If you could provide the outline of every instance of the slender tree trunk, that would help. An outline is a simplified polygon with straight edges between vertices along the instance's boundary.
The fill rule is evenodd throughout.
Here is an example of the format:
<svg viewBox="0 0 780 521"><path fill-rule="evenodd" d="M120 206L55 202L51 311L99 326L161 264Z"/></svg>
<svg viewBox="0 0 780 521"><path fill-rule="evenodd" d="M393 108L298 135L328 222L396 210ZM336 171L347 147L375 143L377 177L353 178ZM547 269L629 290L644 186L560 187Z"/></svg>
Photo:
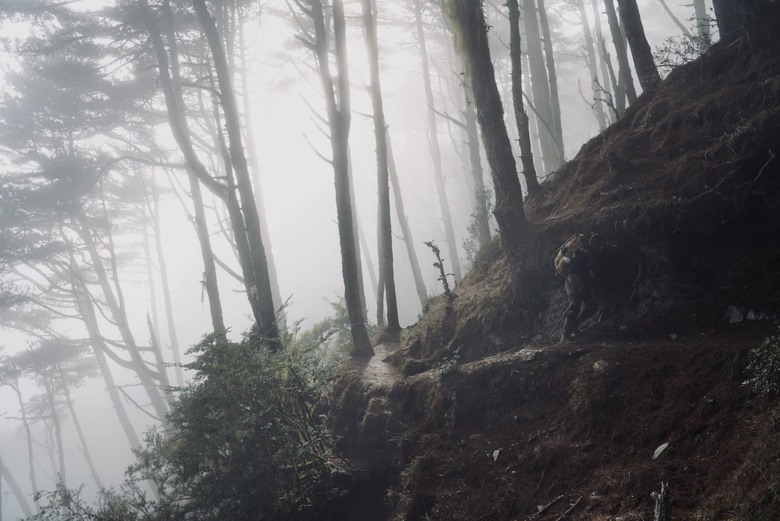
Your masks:
<svg viewBox="0 0 780 521"><path fill-rule="evenodd" d="M454 278L457 284L462 278L462 274L459 259L455 234L445 186L440 147L436 119L435 107L425 34L422 19L422 5L420 0L414 0L414 11L416 32L420 51L422 70L422 77L424 85L428 114L429 141L434 169L434 175L436 186L439 206L442 213L442 219L448 248L448 252L452 266Z"/></svg>
<svg viewBox="0 0 780 521"><path fill-rule="evenodd" d="M517 0L507 0L509 14L510 34L510 54L512 74L512 96L516 123L518 130L521 162L523 166L523 172L526 183L526 188L529 195L534 194L540 187L536 173L531 146L529 123L529 118L524 108L521 39L519 23L519 8Z"/></svg>
<svg viewBox="0 0 780 521"><path fill-rule="evenodd" d="M532 154L537 178L539 172L544 172L544 164L542 157L540 130L542 123L537 115L535 108L533 107L531 98L524 94L524 100L528 102L532 109L530 115L527 114L529 118L529 130L531 137ZM529 73L523 76L523 93L532 93L532 87ZM530 59L527 54L524 57L525 65L524 70L530 70ZM534 135L533 129L536 131Z"/></svg>
<svg viewBox="0 0 780 521"><path fill-rule="evenodd" d="M268 267L274 308L280 311L278 318L283 327L286 323L286 315L283 309L284 301L279 284L275 261L272 249L271 236L266 213L262 187L262 174L259 163L255 140L254 125L250 103L247 66L243 11L238 8L238 31L241 66L240 76L243 90L242 95L249 162L253 175L253 185L255 189L255 200L260 222L260 230L263 243L266 247Z"/></svg>
<svg viewBox="0 0 780 521"><path fill-rule="evenodd" d="M421 306L423 306L427 300L427 290L422 275L420 265L418 259L411 229L405 212L402 193L396 169L392 147L392 143L389 133L387 134L388 164L390 177L394 198L396 213L401 230L414 280L416 290Z"/></svg>
<svg viewBox="0 0 780 521"><path fill-rule="evenodd" d="M637 97L632 74L628 59L628 51L625 36L620 25L619 20L614 5L614 0L604 0L605 9L615 49L618 66L618 91L616 91L616 95L618 110L622 114L621 106L626 107L622 103L622 96L624 96L629 104L633 103Z"/></svg>
<svg viewBox="0 0 780 521"><path fill-rule="evenodd" d="M644 91L652 91L661 80L653 58L651 49L647 41L636 0L618 0L619 13L623 24L634 61L640 83Z"/></svg>
<svg viewBox="0 0 780 521"><path fill-rule="evenodd" d="M608 54L602 29L601 16L598 5L598 0L591 0L591 6L594 18L594 28L596 40L596 48L600 66L602 82L601 89L602 95L606 97L606 102L608 106L613 112L607 112L607 125L611 124L616 119L610 116L615 110L615 95L616 79L611 71L612 67L609 54ZM613 88L610 93L610 86Z"/></svg>
<svg viewBox="0 0 780 521"><path fill-rule="evenodd" d="M542 32L545 54L545 60L548 74L552 119L551 123L554 129L555 135L554 143L556 156L557 168L562 165L565 157L565 153L562 130L561 112L558 89L557 76L550 30L545 7L544 0L538 0L539 21Z"/></svg>
<svg viewBox="0 0 780 521"><path fill-rule="evenodd" d="M537 124L544 168L546 174L556 170L558 166L555 142L556 137L553 122L552 105L549 88L550 84L547 73L541 41L538 18L534 0L523 0L523 15L530 70L530 75L533 97L533 103L536 110Z"/></svg>
<svg viewBox="0 0 780 521"><path fill-rule="evenodd" d="M160 84L166 103L169 124L175 140L184 157L189 172L194 176L227 205L241 265L247 297L255 320L262 329L263 319L267 320L267 310L261 309L258 288L261 283L256 282L255 268L249 248L249 243L243 214L234 194L235 188L230 189L224 184L210 175L208 170L200 160L194 148L186 113L186 105L183 99L180 80L176 77L178 58L175 52L175 39L171 42L172 46L170 60L161 34L148 6L148 0L138 0L139 14L150 35L152 46L157 62ZM170 5L164 1L164 13L170 22ZM247 247L242 253L238 244L243 244ZM274 308L271 300L270 308ZM269 297L270 293L263 296Z"/></svg>
<svg viewBox="0 0 780 521"><path fill-rule="evenodd" d="M65 462L65 453L61 423L59 415L56 409L55 399L53 387L45 368L36 367L37 371L40 376L43 383L46 399L53 427L58 459L58 470L59 480L67 489L67 476Z"/></svg>
<svg viewBox="0 0 780 521"><path fill-rule="evenodd" d="M180 347L175 322L170 287L168 277L168 270L163 245L162 227L160 221L160 205L159 192L157 188L156 181L152 178L153 222L158 265L162 289L166 320L170 344L170 348L172 352L175 366L175 372L177 385L181 387L184 383L183 371L181 365L181 360ZM200 225L196 218L196 228ZM198 211L196 206L196 216Z"/></svg>
<svg viewBox="0 0 780 521"><path fill-rule="evenodd" d="M711 40L710 17L708 16L704 0L693 0L694 11L695 13L697 33L700 41L700 49L703 53L709 47Z"/></svg>
<svg viewBox="0 0 780 521"><path fill-rule="evenodd" d="M135 372L146 391L156 415L160 419L164 419L168 411L168 404L160 394L159 383L141 355L132 333L121 297L120 286L115 279L116 295L112 287L90 230L85 225L86 218L82 215L74 226L88 252L105 300L116 326L120 333L126 349L131 358ZM110 246L108 249L112 259L112 267L114 263L115 253ZM116 278L116 267L112 269Z"/></svg>
<svg viewBox="0 0 780 521"><path fill-rule="evenodd" d="M379 241L382 245L379 265L384 285L387 307L387 331L392 334L397 334L400 330L394 272L390 201L390 191L387 144L387 131L384 112L379 69L379 53L375 9L372 5L372 0L361 0L366 44L368 52L371 75L371 97L373 112L377 162L378 202L379 214Z"/></svg>
<svg viewBox="0 0 780 521"><path fill-rule="evenodd" d="M348 144L347 151L349 194L350 206L354 222L353 231L353 239L356 250L355 251L357 282L361 305L363 311L364 317L368 316L366 296L365 295L365 287L363 275L362 254L359 234L361 230L360 216L357 210L356 198L353 179L354 173L352 161L352 153L351 148Z"/></svg>
<svg viewBox="0 0 780 521"><path fill-rule="evenodd" d="M603 95L601 91L598 73L596 52L591 32L588 21L586 8L583 0L576 0L577 5L582 23L586 50L586 60L591 77L591 86L593 103L593 107L600 130L605 130L607 123L601 99Z"/></svg>
<svg viewBox="0 0 780 521"><path fill-rule="evenodd" d="M59 377L66 403L79 438L81 445L80 449L90 470L91 475L98 489L101 490L103 486L89 451L89 447L71 397L67 382L61 370L58 370Z"/></svg>
<svg viewBox="0 0 780 521"><path fill-rule="evenodd" d="M366 328L358 281L356 251L353 228L354 224L349 193L348 141L351 122L348 67L346 49L346 38L344 12L341 0L334 0L333 5L333 18L338 84L334 84L329 67L329 46L324 14L321 0L312 0L310 13L314 22L316 40L313 44L326 102L333 158L332 162L334 171L337 216L342 263L342 273L345 289L345 301L349 318L353 344L353 356L362 357L372 356L373 352Z"/></svg>
<svg viewBox="0 0 780 521"><path fill-rule="evenodd" d="M479 135L477 125L477 117L474 105L473 96L467 83L463 83L463 91L465 104L463 112L464 116L466 138L472 183L473 199L477 215L485 217L477 220L477 234L480 247L484 247L490 243L491 239L489 216L485 194L486 190L481 160ZM532 162L531 173L524 172L527 181L530 176L538 183L535 170Z"/></svg>
<svg viewBox="0 0 780 521"><path fill-rule="evenodd" d="M503 118L503 108L496 82L487 39L487 29L481 2L470 0L448 0L452 18L467 65L467 76L471 82L477 109L477 115L492 172L496 201L494 213L509 261L514 295L520 295L520 273L521 263L519 252L526 222L523 207L522 191L516 171L515 161Z"/></svg>
<svg viewBox="0 0 780 521"><path fill-rule="evenodd" d="M100 333L92 301L71 251L70 272L71 282L79 313L87 329L92 349L114 410L117 416L132 450L141 446L140 441L131 422L119 393L105 355L108 349Z"/></svg>
<svg viewBox="0 0 780 521"><path fill-rule="evenodd" d="M241 200L241 207L248 235L256 286L250 289L250 298L255 299L259 313L259 321L258 326L263 337L269 344L270 349L278 349L280 345L279 333L273 301L267 259L260 229L259 217L255 201L247 162L242 141L239 112L224 48L213 18L209 13L204 0L191 0L205 34L211 51L220 91L220 99L224 114L231 159L236 178L236 183Z"/></svg>
<svg viewBox="0 0 780 521"><path fill-rule="evenodd" d="M26 409L21 391L19 387L17 378L15 382L9 385L13 390L16 396L19 405L22 424L24 431L27 451L28 469L28 475L30 480L31 488L33 492L33 497L37 508L38 504L37 495L39 491L37 481L35 469L33 439L29 421L27 417Z"/></svg>
<svg viewBox="0 0 780 521"><path fill-rule="evenodd" d="M33 513L21 488L8 468L4 464L1 455L0 458L0 486L4 480L7 482L16 500L26 517L31 517ZM0 487L0 505L2 505L2 488ZM0 507L0 515L2 514L2 510Z"/></svg>

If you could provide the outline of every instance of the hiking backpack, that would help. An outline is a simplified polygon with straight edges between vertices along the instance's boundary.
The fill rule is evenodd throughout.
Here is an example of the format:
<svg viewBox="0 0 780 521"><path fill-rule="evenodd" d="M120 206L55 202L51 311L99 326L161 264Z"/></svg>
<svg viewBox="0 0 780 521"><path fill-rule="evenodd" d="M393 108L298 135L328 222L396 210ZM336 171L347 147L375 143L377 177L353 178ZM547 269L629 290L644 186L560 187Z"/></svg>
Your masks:
<svg viewBox="0 0 780 521"><path fill-rule="evenodd" d="M565 241L563 245L559 247L555 254L554 263L554 267L557 274L565 278L569 274L574 254L579 250L583 248L586 243L585 235L581 234L575 234Z"/></svg>

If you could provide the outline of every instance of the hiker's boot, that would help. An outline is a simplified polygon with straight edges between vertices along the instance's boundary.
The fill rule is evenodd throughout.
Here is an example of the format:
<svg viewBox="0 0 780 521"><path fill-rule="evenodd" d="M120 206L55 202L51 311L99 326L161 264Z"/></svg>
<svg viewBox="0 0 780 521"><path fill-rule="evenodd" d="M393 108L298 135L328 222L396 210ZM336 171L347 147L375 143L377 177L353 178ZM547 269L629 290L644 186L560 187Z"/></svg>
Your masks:
<svg viewBox="0 0 780 521"><path fill-rule="evenodd" d="M564 324L564 329L560 341L563 342L570 340L573 338L576 325L575 321L571 320L572 319L567 318Z"/></svg>

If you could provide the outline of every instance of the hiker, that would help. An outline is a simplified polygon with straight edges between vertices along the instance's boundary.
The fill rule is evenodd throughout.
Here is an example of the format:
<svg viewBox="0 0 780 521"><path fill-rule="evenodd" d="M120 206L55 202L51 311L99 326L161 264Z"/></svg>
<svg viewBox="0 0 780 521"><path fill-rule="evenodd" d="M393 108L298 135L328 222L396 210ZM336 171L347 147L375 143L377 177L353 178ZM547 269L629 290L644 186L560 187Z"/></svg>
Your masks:
<svg viewBox="0 0 780 521"><path fill-rule="evenodd" d="M606 248L606 241L602 235L594 233L586 243L584 235L576 235L571 238L558 250L555 260L555 267L557 272L565 277L565 290L570 303L565 315L564 329L561 338L561 342L570 339L574 336L578 326L597 312L598 306L592 292L592 283L596 278L594 258Z"/></svg>

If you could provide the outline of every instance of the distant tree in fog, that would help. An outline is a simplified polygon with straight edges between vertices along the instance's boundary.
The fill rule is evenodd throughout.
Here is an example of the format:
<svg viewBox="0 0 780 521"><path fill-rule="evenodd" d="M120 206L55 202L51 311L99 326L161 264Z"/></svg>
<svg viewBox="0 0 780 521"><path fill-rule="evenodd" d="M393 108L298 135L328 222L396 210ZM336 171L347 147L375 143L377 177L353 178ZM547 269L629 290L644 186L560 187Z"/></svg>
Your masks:
<svg viewBox="0 0 780 521"><path fill-rule="evenodd" d="M395 282L391 221L389 166L387 139L387 126L385 118L379 70L379 47L377 33L377 19L375 2L371 0L361 0L366 47L368 51L371 80L370 86L373 115L377 162L379 229L380 258L379 263L387 305L387 332L394 336L400 332L400 328Z"/></svg>

